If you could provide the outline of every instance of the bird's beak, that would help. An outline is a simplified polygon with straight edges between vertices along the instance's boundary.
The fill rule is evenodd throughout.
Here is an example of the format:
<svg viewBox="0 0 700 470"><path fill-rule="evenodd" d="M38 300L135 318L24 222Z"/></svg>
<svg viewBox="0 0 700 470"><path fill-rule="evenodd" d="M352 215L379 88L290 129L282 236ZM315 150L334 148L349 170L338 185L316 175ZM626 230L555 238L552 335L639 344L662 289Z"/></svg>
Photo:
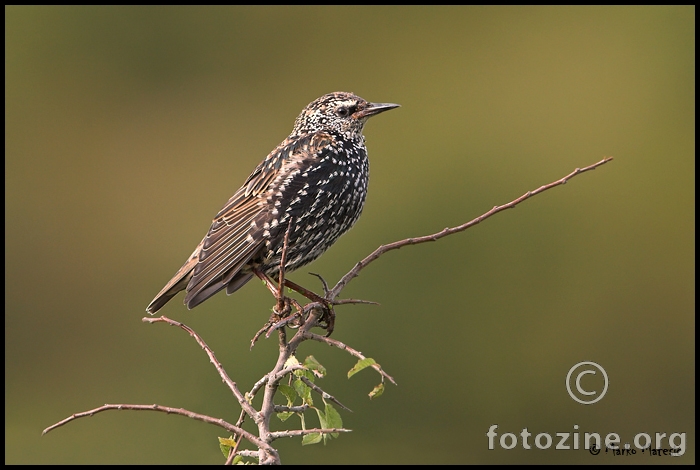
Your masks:
<svg viewBox="0 0 700 470"><path fill-rule="evenodd" d="M368 103L367 107L355 113L354 116L358 119L369 117L401 106L399 104L389 103Z"/></svg>

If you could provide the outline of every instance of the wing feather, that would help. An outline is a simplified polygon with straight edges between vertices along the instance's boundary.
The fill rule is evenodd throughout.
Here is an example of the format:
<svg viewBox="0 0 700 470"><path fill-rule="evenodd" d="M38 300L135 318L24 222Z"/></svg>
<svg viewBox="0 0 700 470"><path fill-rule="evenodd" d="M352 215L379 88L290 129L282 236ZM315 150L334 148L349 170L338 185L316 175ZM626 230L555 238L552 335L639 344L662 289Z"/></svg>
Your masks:
<svg viewBox="0 0 700 470"><path fill-rule="evenodd" d="M284 177L289 163L296 164L314 159L318 153L332 141L332 136L322 133L318 133L294 139L288 139L279 146L257 167L244 184L228 202L214 220L200 250L197 264L194 268L192 277L187 286L186 304L192 308L231 283L228 293L235 291L251 278L249 273L239 273L248 263L262 253L265 247L265 223L270 217L269 199L264 196L274 182Z"/></svg>
<svg viewBox="0 0 700 470"><path fill-rule="evenodd" d="M147 311L153 314L180 291L186 289L185 303L190 309L226 287L229 294L241 287L253 277L250 271L240 271L264 252L265 246L265 222L269 222L271 207L266 193L271 186L279 185L292 165L305 166L315 159L323 149L333 142L333 137L323 132L299 137L287 138L261 162L215 217L208 232L187 261L148 306Z"/></svg>

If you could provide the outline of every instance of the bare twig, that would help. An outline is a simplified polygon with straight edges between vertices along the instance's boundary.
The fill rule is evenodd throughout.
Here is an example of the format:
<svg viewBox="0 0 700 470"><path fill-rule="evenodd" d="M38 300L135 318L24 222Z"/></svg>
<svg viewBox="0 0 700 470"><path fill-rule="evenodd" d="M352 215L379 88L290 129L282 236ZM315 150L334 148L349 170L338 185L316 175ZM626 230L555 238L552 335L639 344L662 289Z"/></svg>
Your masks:
<svg viewBox="0 0 700 470"><path fill-rule="evenodd" d="M320 274L309 272L309 274L316 277L321 281L324 292L324 296L328 296L327 295L330 291L330 289L327 283L323 277Z"/></svg>
<svg viewBox="0 0 700 470"><path fill-rule="evenodd" d="M248 450L238 450L237 454L243 457L255 458L259 458L259 453L258 451Z"/></svg>
<svg viewBox="0 0 700 470"><path fill-rule="evenodd" d="M257 423L260 419L256 411L245 398L241 391L238 388L236 383L230 379L223 367L216 357L213 351L196 332L186 325L180 322L162 316L157 318L145 317L141 321L148 323L164 322L172 326L177 326L190 334L208 355L212 364L214 365L222 380L231 390L245 412Z"/></svg>
<svg viewBox="0 0 700 470"><path fill-rule="evenodd" d="M325 399L328 399L335 403L342 408L348 411L353 412L351 410L341 403L334 397L323 390L304 376L300 376L301 381L305 383L309 387L320 395Z"/></svg>
<svg viewBox="0 0 700 470"><path fill-rule="evenodd" d="M232 448L227 459L225 463L225 465L231 465L234 459L238 452L239 447L243 439L239 436L234 447L235 448Z"/></svg>
<svg viewBox="0 0 700 470"><path fill-rule="evenodd" d="M333 305L356 304L380 305L380 303L373 301L366 300L360 299L355 299L350 298L346 299L334 300L332 301Z"/></svg>
<svg viewBox="0 0 700 470"><path fill-rule="evenodd" d="M270 433L272 440L277 439L289 437L293 437L316 433L324 434L335 433L345 433L352 432L352 430L343 428L334 428L324 429L315 428L311 429L292 430L275 432Z"/></svg>
<svg viewBox="0 0 700 470"><path fill-rule="evenodd" d="M268 379L268 375L265 375L265 376L258 380L251 389L251 391L247 393L251 398L255 396L261 387L267 383Z"/></svg>
<svg viewBox="0 0 700 470"><path fill-rule="evenodd" d="M89 417L101 412L111 410L155 411L179 415L202 421L225 429L230 432L238 434L259 448L276 455L276 451L270 446L257 437L245 430L229 423L221 419L211 417L180 408L174 408L162 406L156 404L150 405L124 404L106 404L102 406L85 412L74 414L45 429L42 434L45 434L78 418Z"/></svg>
<svg viewBox="0 0 700 470"><path fill-rule="evenodd" d="M381 305L377 302L359 299L340 299L338 300L332 300L332 305L355 304L362 304ZM325 280L320 274L309 272L309 274L316 277L321 281L324 293L324 299L326 300L329 298L330 288Z"/></svg>
<svg viewBox="0 0 700 470"><path fill-rule="evenodd" d="M361 352L360 352L352 348L337 340L309 332L306 334L309 339L312 339L346 351L361 360L367 359ZM384 371L378 363L376 363L371 365L378 373L395 385L397 385L394 379Z"/></svg>
<svg viewBox="0 0 700 470"><path fill-rule="evenodd" d="M285 412L302 413L309 409L309 405L305 404L297 406L275 405L273 410L277 413Z"/></svg>
<svg viewBox="0 0 700 470"><path fill-rule="evenodd" d="M549 184L543 186L533 191L529 191L520 197L506 204L500 206L496 206L489 211L478 217L464 224L450 228L446 228L439 232L429 235L419 237L409 238L384 245L382 245L365 258L359 262L346 274L342 277L334 287L326 296L327 301L331 301L337 297L342 290L353 278L357 277L362 269L385 253L389 251L401 248L408 245L414 245L422 243L436 241L446 236L463 231L477 224L491 216L506 209L512 208L521 202L535 195L552 188L566 183L570 179L577 175L594 169L612 160L614 157L607 157L602 160L589 166L582 168L578 168L569 174L562 178Z"/></svg>
<svg viewBox="0 0 700 470"><path fill-rule="evenodd" d="M306 368L301 364L296 364L282 370L275 374L275 376L271 379L274 381L279 381L287 375L295 371L296 370L303 370Z"/></svg>
<svg viewBox="0 0 700 470"><path fill-rule="evenodd" d="M278 285L277 308L277 313L282 315L285 306L283 289L285 278L285 269L288 247L289 237L294 219L293 217L290 217L289 223L285 233L279 268L279 281Z"/></svg>

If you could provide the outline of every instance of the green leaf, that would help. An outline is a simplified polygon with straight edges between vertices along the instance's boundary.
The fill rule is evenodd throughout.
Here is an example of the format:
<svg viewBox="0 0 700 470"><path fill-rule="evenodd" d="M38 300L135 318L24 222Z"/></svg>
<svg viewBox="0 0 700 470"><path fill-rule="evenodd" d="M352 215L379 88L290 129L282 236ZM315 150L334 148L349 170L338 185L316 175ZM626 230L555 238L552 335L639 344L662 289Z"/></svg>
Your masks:
<svg viewBox="0 0 700 470"><path fill-rule="evenodd" d="M290 366L299 365L300 363L297 358L293 355L290 355L290 356L287 360L284 365L284 368L289 368Z"/></svg>
<svg viewBox="0 0 700 470"><path fill-rule="evenodd" d="M321 430L322 429L329 429L326 414L319 409L317 408L313 408L316 410L320 423ZM330 437L327 433L322 433L321 435L325 446L327 440L331 439L330 438Z"/></svg>
<svg viewBox="0 0 700 470"><path fill-rule="evenodd" d="M317 408L314 408L319 418L320 426L321 429L327 429L328 427L326 421L326 416L324 412Z"/></svg>
<svg viewBox="0 0 700 470"><path fill-rule="evenodd" d="M353 368L349 371L348 372L348 378L350 378L357 373L369 366L376 364L375 360L371 358L366 358L358 361Z"/></svg>
<svg viewBox="0 0 700 470"><path fill-rule="evenodd" d="M235 447L236 443L232 436L229 438L223 438L219 437L219 445L222 452L225 458L228 458L230 451Z"/></svg>
<svg viewBox="0 0 700 470"><path fill-rule="evenodd" d="M322 434L320 433L311 433L303 436L302 441L302 445L307 445L316 444L322 441Z"/></svg>
<svg viewBox="0 0 700 470"><path fill-rule="evenodd" d="M293 374L297 377L305 377L311 381L312 383L315 382L315 371L313 371L309 370L305 368L303 369L298 369L293 372Z"/></svg>
<svg viewBox="0 0 700 470"><path fill-rule="evenodd" d="M377 398L383 394L384 390L384 385L385 384L381 383L375 387L369 394L370 399Z"/></svg>
<svg viewBox="0 0 700 470"><path fill-rule="evenodd" d="M325 367L318 362L312 354L306 358L304 362L304 366L309 370L313 372L313 374L320 378L324 377L326 375L326 371Z"/></svg>
<svg viewBox="0 0 700 470"><path fill-rule="evenodd" d="M295 413L291 412L278 412L280 413L276 413L278 418L283 422L285 421Z"/></svg>
<svg viewBox="0 0 700 470"><path fill-rule="evenodd" d="M304 403L310 405L308 406L313 406L313 401L311 397L311 388L306 385L306 384L300 380L302 379L296 378L293 383L294 389L301 398Z"/></svg>
<svg viewBox="0 0 700 470"><path fill-rule="evenodd" d="M324 399L325 407L325 418L327 429L334 428L343 428L342 418L338 412L330 403L326 403ZM340 433L332 433L329 435L334 438L338 438Z"/></svg>
<svg viewBox="0 0 700 470"><path fill-rule="evenodd" d="M299 375L302 376L306 377L308 379L313 383L315 383L316 375L316 371L306 370L301 370Z"/></svg>
<svg viewBox="0 0 700 470"><path fill-rule="evenodd" d="M287 406L292 406L297 396L298 396L295 390L291 386L284 384L279 384L278 389L287 399Z"/></svg>

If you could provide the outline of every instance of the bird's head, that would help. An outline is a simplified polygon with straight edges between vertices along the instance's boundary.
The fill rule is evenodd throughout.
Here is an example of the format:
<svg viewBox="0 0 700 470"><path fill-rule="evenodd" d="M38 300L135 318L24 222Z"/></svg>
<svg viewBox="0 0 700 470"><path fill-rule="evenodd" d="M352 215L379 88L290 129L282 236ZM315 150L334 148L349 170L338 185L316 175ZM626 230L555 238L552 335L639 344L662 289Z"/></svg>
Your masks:
<svg viewBox="0 0 700 470"><path fill-rule="evenodd" d="M305 107L301 113L296 119L292 135L300 135L322 131L334 131L343 134L349 138L361 138L363 127L368 118L385 111L399 107L399 104L387 103L371 103L351 93L343 92L335 92L323 96L315 100Z"/></svg>

